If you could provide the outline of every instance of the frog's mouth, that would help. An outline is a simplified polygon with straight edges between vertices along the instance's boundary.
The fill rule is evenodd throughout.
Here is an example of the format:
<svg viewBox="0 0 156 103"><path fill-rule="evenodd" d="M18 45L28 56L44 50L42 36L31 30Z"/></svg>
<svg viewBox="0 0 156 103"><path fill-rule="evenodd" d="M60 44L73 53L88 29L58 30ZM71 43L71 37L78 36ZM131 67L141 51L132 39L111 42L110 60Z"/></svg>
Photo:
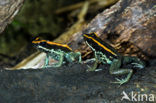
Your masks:
<svg viewBox="0 0 156 103"><path fill-rule="evenodd" d="M42 46L38 45L35 47L40 50L42 52L50 53L51 51L48 49Z"/></svg>

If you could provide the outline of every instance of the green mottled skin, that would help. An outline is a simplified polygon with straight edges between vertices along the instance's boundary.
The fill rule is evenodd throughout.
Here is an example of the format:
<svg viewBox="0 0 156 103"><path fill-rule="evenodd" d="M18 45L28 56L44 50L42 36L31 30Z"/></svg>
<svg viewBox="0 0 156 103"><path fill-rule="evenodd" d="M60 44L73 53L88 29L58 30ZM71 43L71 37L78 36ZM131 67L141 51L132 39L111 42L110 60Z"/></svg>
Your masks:
<svg viewBox="0 0 156 103"><path fill-rule="evenodd" d="M75 52L69 51L71 52L66 52L60 49L48 49L43 46L38 45L37 48L42 51L46 52L46 57L45 61L44 68L51 67L58 67L62 66L63 63L67 63L74 62L79 61L77 62L81 63L81 53L79 52ZM52 65L49 65L49 59L50 57L53 58L53 59L58 61L58 62Z"/></svg>

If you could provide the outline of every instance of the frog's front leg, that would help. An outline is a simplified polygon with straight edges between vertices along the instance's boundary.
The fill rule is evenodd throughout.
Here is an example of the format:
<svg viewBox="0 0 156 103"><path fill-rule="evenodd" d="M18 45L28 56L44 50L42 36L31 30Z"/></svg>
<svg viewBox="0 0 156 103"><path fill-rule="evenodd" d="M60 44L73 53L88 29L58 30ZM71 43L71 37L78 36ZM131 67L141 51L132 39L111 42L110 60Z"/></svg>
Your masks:
<svg viewBox="0 0 156 103"><path fill-rule="evenodd" d="M45 60L44 67L45 69L49 64L49 54L47 52Z"/></svg>
<svg viewBox="0 0 156 103"><path fill-rule="evenodd" d="M58 67L62 66L64 58L64 53L62 52L53 51L54 53L58 55L59 61L58 59L58 63L53 64L52 67Z"/></svg>
<svg viewBox="0 0 156 103"><path fill-rule="evenodd" d="M81 55L81 53L79 52L69 52L71 53L67 53L66 52L65 57L68 62L77 62L77 60L80 64L82 62Z"/></svg>
<svg viewBox="0 0 156 103"><path fill-rule="evenodd" d="M78 62L81 63L82 63L82 59L81 54L80 52L74 52L73 55L74 59L75 57L77 61L78 58Z"/></svg>
<svg viewBox="0 0 156 103"><path fill-rule="evenodd" d="M79 59L79 63L82 63L82 59L81 54L80 52L76 52L77 56L78 54Z"/></svg>
<svg viewBox="0 0 156 103"><path fill-rule="evenodd" d="M111 65L109 70L110 74L117 75L121 75L128 74L126 78L121 80L117 78L116 77L117 82L113 82L113 83L117 83L121 85L127 82L128 82L132 75L133 71L132 69L126 69L120 68L121 66L121 62L122 64L121 59L114 59Z"/></svg>
<svg viewBox="0 0 156 103"><path fill-rule="evenodd" d="M64 54L63 52L52 51L50 55L48 52L47 54L47 58L46 56L44 68L53 67L59 67L63 64ZM49 65L49 57L53 58L53 55L52 54L56 54L58 57L58 62L52 65Z"/></svg>
<svg viewBox="0 0 156 103"><path fill-rule="evenodd" d="M90 58L92 59L88 59L82 62L85 63L85 64L89 62L90 62L94 61L93 62L97 60L94 58Z"/></svg>
<svg viewBox="0 0 156 103"><path fill-rule="evenodd" d="M96 50L94 53L95 57L94 61L95 60L94 66L93 64L93 67L91 67L87 65L88 67L87 71L95 71L97 67L99 62L97 57Z"/></svg>

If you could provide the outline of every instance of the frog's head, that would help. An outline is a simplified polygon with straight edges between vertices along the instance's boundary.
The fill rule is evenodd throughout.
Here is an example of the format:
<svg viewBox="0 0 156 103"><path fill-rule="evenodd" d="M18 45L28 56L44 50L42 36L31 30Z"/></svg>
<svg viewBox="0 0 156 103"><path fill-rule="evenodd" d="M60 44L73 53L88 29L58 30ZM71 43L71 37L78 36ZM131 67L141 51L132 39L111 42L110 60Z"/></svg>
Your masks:
<svg viewBox="0 0 156 103"><path fill-rule="evenodd" d="M47 42L46 40L42 40L38 37L36 37L32 42L33 46L42 51L47 51L46 45L47 45L46 41Z"/></svg>
<svg viewBox="0 0 156 103"><path fill-rule="evenodd" d="M36 37L32 42L33 46L38 47L39 46L43 46L46 42L47 41L42 40L38 37Z"/></svg>
<svg viewBox="0 0 156 103"><path fill-rule="evenodd" d="M86 38L88 37L97 38L98 36L94 31L93 33L85 34L83 34L83 37Z"/></svg>
<svg viewBox="0 0 156 103"><path fill-rule="evenodd" d="M87 40L93 38L97 38L98 36L94 31L93 33L85 34L83 34L84 39Z"/></svg>
<svg viewBox="0 0 156 103"><path fill-rule="evenodd" d="M96 33L90 33L88 34L83 34L83 37L86 42L90 45L91 45L96 41L96 37L97 39L98 37Z"/></svg>

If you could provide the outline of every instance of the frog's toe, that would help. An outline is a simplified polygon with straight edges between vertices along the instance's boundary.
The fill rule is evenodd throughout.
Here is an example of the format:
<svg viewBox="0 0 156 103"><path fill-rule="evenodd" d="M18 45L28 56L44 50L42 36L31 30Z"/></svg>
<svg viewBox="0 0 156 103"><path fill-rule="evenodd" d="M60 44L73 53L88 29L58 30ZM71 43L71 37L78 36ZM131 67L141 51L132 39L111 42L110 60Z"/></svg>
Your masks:
<svg viewBox="0 0 156 103"><path fill-rule="evenodd" d="M130 64L134 65L134 67L142 69L145 67L144 65L136 63L132 63Z"/></svg>
<svg viewBox="0 0 156 103"><path fill-rule="evenodd" d="M91 71L95 71L96 69L93 67L89 67L91 66L87 65L88 69L86 70L87 72Z"/></svg>
<svg viewBox="0 0 156 103"><path fill-rule="evenodd" d="M121 84L119 85L121 85L127 82L127 80L126 79L122 79L114 78L118 81L114 82L111 83Z"/></svg>
<svg viewBox="0 0 156 103"><path fill-rule="evenodd" d="M52 66L43 66L43 68L50 68Z"/></svg>
<svg viewBox="0 0 156 103"><path fill-rule="evenodd" d="M95 72L102 71L102 69L98 68L100 69L96 69Z"/></svg>
<svg viewBox="0 0 156 103"><path fill-rule="evenodd" d="M55 64L50 67L61 67L61 65L59 64Z"/></svg>
<svg viewBox="0 0 156 103"><path fill-rule="evenodd" d="M88 69L86 70L87 72L92 71L92 68L88 65L87 64Z"/></svg>

